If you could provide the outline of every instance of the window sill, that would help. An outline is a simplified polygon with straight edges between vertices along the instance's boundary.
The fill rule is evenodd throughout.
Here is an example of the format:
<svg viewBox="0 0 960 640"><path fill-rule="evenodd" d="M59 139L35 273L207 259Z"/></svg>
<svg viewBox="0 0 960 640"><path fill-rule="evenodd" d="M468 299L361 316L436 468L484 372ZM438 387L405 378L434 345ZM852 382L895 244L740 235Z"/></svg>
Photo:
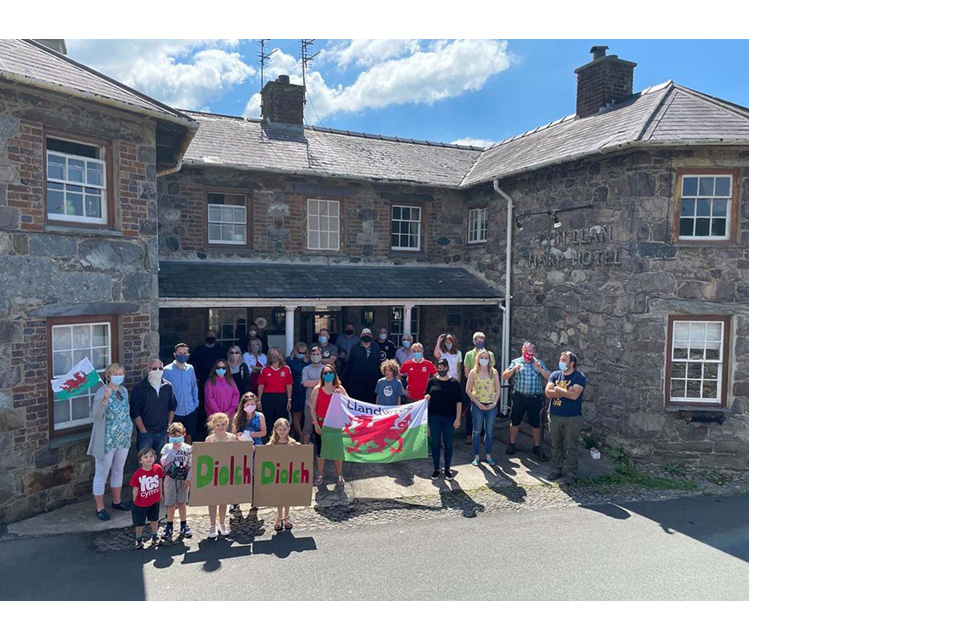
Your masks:
<svg viewBox="0 0 960 640"><path fill-rule="evenodd" d="M93 427L86 427L79 431L73 433L55 436L50 440L48 445L50 449L56 449L81 442L88 441L90 437L90 429Z"/></svg>
<svg viewBox="0 0 960 640"><path fill-rule="evenodd" d="M44 232L65 233L72 235L92 235L118 237L126 237L122 231L108 228L103 226L86 226L78 224L60 224L56 222L47 222L44 227Z"/></svg>
<svg viewBox="0 0 960 640"><path fill-rule="evenodd" d="M663 409L667 412L678 413L682 412L693 413L702 413L727 414L731 412L730 408L717 405L666 405Z"/></svg>
<svg viewBox="0 0 960 640"><path fill-rule="evenodd" d="M694 248L712 247L737 248L742 246L740 243L728 240L705 240L701 241L683 240L674 240L671 245L680 248Z"/></svg>

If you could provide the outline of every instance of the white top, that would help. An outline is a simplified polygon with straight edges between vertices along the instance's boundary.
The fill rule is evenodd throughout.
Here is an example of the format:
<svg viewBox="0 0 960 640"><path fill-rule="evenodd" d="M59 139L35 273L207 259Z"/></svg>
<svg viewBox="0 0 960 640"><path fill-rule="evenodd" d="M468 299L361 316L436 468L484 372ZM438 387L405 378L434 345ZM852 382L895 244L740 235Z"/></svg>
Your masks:
<svg viewBox="0 0 960 640"><path fill-rule="evenodd" d="M458 364L462 362L461 352L459 350L454 354L446 353L441 350L441 356L448 362L450 373L450 377L460 380L459 375L460 371L459 370Z"/></svg>
<svg viewBox="0 0 960 640"><path fill-rule="evenodd" d="M246 351L242 357L244 363L246 363L251 370L256 366L266 367L267 363L266 355L262 353L256 358L250 353Z"/></svg>

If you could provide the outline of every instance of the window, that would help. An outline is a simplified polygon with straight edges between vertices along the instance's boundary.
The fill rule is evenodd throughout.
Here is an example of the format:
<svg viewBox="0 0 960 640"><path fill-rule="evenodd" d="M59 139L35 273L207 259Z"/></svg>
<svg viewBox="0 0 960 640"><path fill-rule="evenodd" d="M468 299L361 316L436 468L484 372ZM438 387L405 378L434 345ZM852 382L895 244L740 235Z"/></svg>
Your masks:
<svg viewBox="0 0 960 640"><path fill-rule="evenodd" d="M404 307L400 306L390 307L390 338L398 348L401 344L403 332L403 327ZM411 316L411 334L413 338L413 342L419 341L419 307L413 306Z"/></svg>
<svg viewBox="0 0 960 640"><path fill-rule="evenodd" d="M207 244L246 245L248 236L247 229L247 197L243 194L207 192L208 209L207 230Z"/></svg>
<svg viewBox="0 0 960 640"><path fill-rule="evenodd" d="M208 327L217 331L217 343L225 347L229 347L242 337L247 329L246 310L242 308L222 308L218 309L208 309L209 319Z"/></svg>
<svg viewBox="0 0 960 640"><path fill-rule="evenodd" d="M724 373L727 359L729 332L729 317L716 317L676 316L670 318L668 342L669 352L667 371L668 403L675 404L724 405L726 384Z"/></svg>
<svg viewBox="0 0 960 640"><path fill-rule="evenodd" d="M421 208L417 206L395 205L392 207L391 230L391 246L392 250L411 251L420 251L420 236Z"/></svg>
<svg viewBox="0 0 960 640"><path fill-rule="evenodd" d="M712 170L691 169L681 171L679 178L678 214L676 218L676 238L682 240L712 240L728 241L735 238L737 172L729 170L718 171Z"/></svg>
<svg viewBox="0 0 960 640"><path fill-rule="evenodd" d="M331 250L336 251L340 249L340 201L309 199L307 203L307 245L309 250Z"/></svg>
<svg viewBox="0 0 960 640"><path fill-rule="evenodd" d="M51 322L49 329L51 380L65 374L85 358L89 360L103 379L103 372L110 363L118 360L115 344L116 322L107 316L94 321L78 323L73 319L69 323L55 324ZM48 386L52 404L52 431L57 434L79 427L85 427L92 422L91 403L98 386L70 399L59 401L53 400L52 391Z"/></svg>
<svg viewBox="0 0 960 640"><path fill-rule="evenodd" d="M108 223L107 163L105 147L60 139L46 138L46 204L48 220L103 225Z"/></svg>
<svg viewBox="0 0 960 640"><path fill-rule="evenodd" d="M471 244L487 242L487 235L488 214L486 208L475 208L468 211L468 243Z"/></svg>

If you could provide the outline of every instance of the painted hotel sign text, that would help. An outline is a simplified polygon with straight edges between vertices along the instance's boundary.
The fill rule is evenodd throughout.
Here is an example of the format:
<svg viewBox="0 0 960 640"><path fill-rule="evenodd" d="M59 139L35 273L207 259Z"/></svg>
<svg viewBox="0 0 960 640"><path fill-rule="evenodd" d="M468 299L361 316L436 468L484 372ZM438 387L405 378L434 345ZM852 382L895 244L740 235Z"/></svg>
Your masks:
<svg viewBox="0 0 960 640"><path fill-rule="evenodd" d="M547 267L562 268L585 268L600 265L621 265L621 249L612 249L608 247L613 241L613 226L596 225L591 227L578 229L557 229L539 236L540 244L549 244L556 249L560 249L562 253L530 252L527 256L527 266L531 268Z"/></svg>

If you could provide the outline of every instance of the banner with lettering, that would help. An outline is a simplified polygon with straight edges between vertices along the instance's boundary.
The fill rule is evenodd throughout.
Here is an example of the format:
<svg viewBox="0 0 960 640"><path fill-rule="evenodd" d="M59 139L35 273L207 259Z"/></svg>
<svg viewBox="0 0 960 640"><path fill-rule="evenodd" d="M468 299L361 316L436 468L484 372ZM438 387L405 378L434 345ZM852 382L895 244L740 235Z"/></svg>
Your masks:
<svg viewBox="0 0 960 640"><path fill-rule="evenodd" d="M256 447L254 469L253 506L310 506L312 502L313 462L313 447L308 445L264 445Z"/></svg>
<svg viewBox="0 0 960 640"><path fill-rule="evenodd" d="M338 459L353 462L367 462L386 463L428 457L427 400L397 406L384 406L366 403L333 393L323 424L321 435L321 457L328 459Z"/></svg>
<svg viewBox="0 0 960 640"><path fill-rule="evenodd" d="M251 442L238 441L219 443L196 443L192 445L192 464L190 472L190 487L189 505L196 506L243 503L250 503L253 495L254 467L254 448Z"/></svg>

